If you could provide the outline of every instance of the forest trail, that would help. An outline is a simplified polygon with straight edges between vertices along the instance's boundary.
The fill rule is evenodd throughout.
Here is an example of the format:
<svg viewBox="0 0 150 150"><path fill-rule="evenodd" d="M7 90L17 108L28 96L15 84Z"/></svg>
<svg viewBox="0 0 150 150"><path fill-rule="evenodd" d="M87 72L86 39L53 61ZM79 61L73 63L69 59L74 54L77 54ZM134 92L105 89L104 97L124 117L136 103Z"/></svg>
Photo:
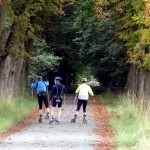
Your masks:
<svg viewBox="0 0 150 150"><path fill-rule="evenodd" d="M88 110L88 117L87 115L88 123L84 124L82 120L83 120L82 113L82 109L80 110L80 114L78 118L76 123L71 123L70 119L71 120L74 114L76 107L76 101L74 104L73 102L75 98L75 95L70 95L66 97L66 102L64 106L63 105L63 110L60 124L54 122L51 124L49 124L49 121L44 119L42 123L38 123L37 113L36 118L32 123L30 126L25 127L18 132L15 132L6 137L2 140L1 141L0 146L0 150L20 150L18 149L27 150L50 150L48 149L55 150L84 150L82 149L91 150L99 149L103 150L108 149L106 150L111 150L113 146L110 143L110 141L106 141L106 139L104 139L105 134L101 130L105 123L106 116L102 115L100 118L99 116L101 112L101 111L97 110L99 106L98 102L93 102L91 99L89 102L87 110ZM105 124L105 130L107 130ZM105 112L101 109L103 112L102 114ZM106 132L108 134L109 130ZM101 135L102 132L102 137Z"/></svg>

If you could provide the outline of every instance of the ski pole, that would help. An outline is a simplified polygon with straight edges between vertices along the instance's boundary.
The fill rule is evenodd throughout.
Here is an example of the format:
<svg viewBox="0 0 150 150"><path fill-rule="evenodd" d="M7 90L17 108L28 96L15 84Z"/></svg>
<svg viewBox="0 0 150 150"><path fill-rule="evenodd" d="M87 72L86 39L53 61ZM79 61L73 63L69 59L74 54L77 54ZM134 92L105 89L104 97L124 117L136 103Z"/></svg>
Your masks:
<svg viewBox="0 0 150 150"><path fill-rule="evenodd" d="M73 106L77 98L77 93L73 101L71 108L69 112L69 114L64 117L64 121L66 118L70 118L71 117L71 113L73 108Z"/></svg>
<svg viewBox="0 0 150 150"><path fill-rule="evenodd" d="M31 98L33 101L33 88L31 94Z"/></svg>
<svg viewBox="0 0 150 150"><path fill-rule="evenodd" d="M70 112L70 116L75 102L77 98L77 94L78 95L77 93L72 104L72 105Z"/></svg>
<svg viewBox="0 0 150 150"><path fill-rule="evenodd" d="M63 105L65 106L66 102L66 93L64 96L64 101Z"/></svg>

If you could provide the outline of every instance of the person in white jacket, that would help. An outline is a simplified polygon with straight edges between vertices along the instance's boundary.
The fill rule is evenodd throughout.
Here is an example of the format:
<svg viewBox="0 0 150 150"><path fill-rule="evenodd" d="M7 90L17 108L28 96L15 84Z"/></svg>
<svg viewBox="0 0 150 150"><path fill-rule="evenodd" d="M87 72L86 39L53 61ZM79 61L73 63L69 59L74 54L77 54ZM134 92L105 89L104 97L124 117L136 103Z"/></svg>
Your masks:
<svg viewBox="0 0 150 150"><path fill-rule="evenodd" d="M76 121L76 119L80 110L80 109L83 104L83 121L84 123L88 121L84 118L86 118L86 109L89 97L89 95L94 96L94 94L90 86L88 85L87 84L87 80L86 78L82 78L82 84L79 85L75 92L77 95L78 93L78 99L76 112L73 119L70 121L75 123Z"/></svg>

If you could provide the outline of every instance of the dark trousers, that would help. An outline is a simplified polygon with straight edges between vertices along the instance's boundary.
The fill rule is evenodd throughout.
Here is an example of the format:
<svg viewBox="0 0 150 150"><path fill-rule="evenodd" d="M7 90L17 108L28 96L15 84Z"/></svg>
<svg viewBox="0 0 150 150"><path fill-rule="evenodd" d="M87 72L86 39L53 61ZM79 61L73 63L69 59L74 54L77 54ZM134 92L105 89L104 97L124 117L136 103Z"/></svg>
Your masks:
<svg viewBox="0 0 150 150"><path fill-rule="evenodd" d="M44 100L45 107L48 108L49 106L48 98L47 97L46 92L42 92L37 94L38 99L39 109L42 109L42 103Z"/></svg>
<svg viewBox="0 0 150 150"><path fill-rule="evenodd" d="M83 111L85 114L87 105L87 100L84 100L78 99L77 107L76 112L77 110L78 112L83 104Z"/></svg>

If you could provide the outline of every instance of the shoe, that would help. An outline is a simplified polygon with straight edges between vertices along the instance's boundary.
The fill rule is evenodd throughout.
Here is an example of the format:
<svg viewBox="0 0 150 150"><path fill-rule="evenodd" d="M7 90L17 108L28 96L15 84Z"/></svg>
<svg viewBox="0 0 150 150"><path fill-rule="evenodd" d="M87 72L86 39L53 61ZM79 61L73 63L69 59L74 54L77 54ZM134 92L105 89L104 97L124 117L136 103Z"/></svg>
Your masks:
<svg viewBox="0 0 150 150"><path fill-rule="evenodd" d="M60 123L60 118L57 118L56 121L58 123Z"/></svg>
<svg viewBox="0 0 150 150"><path fill-rule="evenodd" d="M86 114L84 114L83 117L83 123L87 123Z"/></svg>
<svg viewBox="0 0 150 150"><path fill-rule="evenodd" d="M76 123L77 115L78 114L75 114L73 119L71 119L71 123Z"/></svg>
<svg viewBox="0 0 150 150"><path fill-rule="evenodd" d="M88 115L84 114L83 117L84 118Z"/></svg>
<svg viewBox="0 0 150 150"><path fill-rule="evenodd" d="M50 117L49 122L49 124L53 123L54 119L53 121L53 117Z"/></svg>
<svg viewBox="0 0 150 150"><path fill-rule="evenodd" d="M39 118L39 123L42 123L42 117Z"/></svg>
<svg viewBox="0 0 150 150"><path fill-rule="evenodd" d="M45 118L47 121L50 117L49 114L47 114Z"/></svg>

